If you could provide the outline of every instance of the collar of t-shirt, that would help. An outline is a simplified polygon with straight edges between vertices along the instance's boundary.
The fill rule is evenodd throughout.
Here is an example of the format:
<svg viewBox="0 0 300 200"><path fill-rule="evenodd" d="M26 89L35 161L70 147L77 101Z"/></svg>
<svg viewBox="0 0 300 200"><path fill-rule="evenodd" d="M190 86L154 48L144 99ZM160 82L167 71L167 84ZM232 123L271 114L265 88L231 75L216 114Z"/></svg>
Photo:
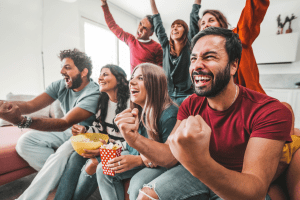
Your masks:
<svg viewBox="0 0 300 200"><path fill-rule="evenodd" d="M138 41L143 43L147 43L151 41L151 39L147 40L138 39Z"/></svg>

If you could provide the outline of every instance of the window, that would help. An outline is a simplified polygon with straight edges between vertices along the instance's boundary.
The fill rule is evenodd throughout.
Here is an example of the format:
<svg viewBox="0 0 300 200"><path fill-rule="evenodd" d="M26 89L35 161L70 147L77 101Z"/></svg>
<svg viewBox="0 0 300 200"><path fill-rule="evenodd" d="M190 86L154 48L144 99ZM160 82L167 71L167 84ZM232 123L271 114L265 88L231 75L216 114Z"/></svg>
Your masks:
<svg viewBox="0 0 300 200"><path fill-rule="evenodd" d="M121 41L106 27L99 24L87 22L85 20L84 25L84 40L85 52L91 57L93 64L93 70L91 78L93 78L97 83L100 72L100 69L107 64L114 64L119 66L123 68L127 75L127 80L130 75L130 56L129 47L125 43Z"/></svg>

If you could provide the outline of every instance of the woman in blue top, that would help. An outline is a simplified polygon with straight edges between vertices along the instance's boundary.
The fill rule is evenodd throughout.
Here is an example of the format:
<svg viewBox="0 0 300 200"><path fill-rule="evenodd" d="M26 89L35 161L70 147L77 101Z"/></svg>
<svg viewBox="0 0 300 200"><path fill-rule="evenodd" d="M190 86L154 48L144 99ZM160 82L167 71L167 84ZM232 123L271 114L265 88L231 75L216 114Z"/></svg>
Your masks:
<svg viewBox="0 0 300 200"><path fill-rule="evenodd" d="M190 48L190 42L193 37L199 32L198 22L199 18L198 14L200 8L201 0L195 0L192 11L190 15L190 29L187 25L183 20L176 20L172 23L171 28L170 40L168 40L168 37L163 26L161 18L156 6L155 0L150 0L153 16L154 29L163 50L163 68L168 79L168 90L170 96L179 106L185 98L189 95L193 93L192 82L189 74L190 58L191 51Z"/></svg>
<svg viewBox="0 0 300 200"><path fill-rule="evenodd" d="M133 123L133 130L139 133L143 137L163 143L166 141L176 122L176 118L178 110L169 96L167 89L167 79L162 69L158 66L148 63L137 65L134 70L129 84L130 86L131 97L130 98L132 102L131 109L125 109L122 113L118 114L115 120L116 124L119 124L120 122ZM109 161L108 166L111 170L115 171L116 175L114 176L105 175L102 170L102 166L100 163L97 168L97 180L102 199L117 200L124 200L124 188L121 180L131 178L129 189L128 191L130 199L136 199L141 188L150 180L152 180L166 171L166 168L160 167L142 155L138 155L137 151L127 144L127 151L123 151L121 156L113 159ZM132 112L137 113L133 120ZM135 151L137 155L132 155ZM125 154L132 154L126 156Z"/></svg>

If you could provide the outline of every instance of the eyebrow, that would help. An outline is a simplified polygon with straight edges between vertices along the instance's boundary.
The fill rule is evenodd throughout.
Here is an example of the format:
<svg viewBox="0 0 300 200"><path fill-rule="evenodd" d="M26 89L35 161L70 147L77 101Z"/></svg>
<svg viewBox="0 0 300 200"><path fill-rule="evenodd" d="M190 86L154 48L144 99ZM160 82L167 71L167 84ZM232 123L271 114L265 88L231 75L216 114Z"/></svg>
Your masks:
<svg viewBox="0 0 300 200"><path fill-rule="evenodd" d="M217 52L213 51L208 51L204 53L200 56L202 57L205 56L209 54L216 54L217 56ZM191 56L192 57L197 57L197 54L196 53L192 53Z"/></svg>

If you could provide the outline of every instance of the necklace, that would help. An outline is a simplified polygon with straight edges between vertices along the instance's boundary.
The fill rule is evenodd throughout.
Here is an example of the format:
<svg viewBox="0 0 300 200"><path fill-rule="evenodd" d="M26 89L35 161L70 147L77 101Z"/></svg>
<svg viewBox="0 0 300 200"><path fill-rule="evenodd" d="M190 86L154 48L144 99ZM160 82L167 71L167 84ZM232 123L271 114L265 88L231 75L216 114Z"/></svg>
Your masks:
<svg viewBox="0 0 300 200"><path fill-rule="evenodd" d="M237 94L237 90L238 88L236 84L235 85L236 89L234 98L232 102L229 107L231 107L231 106L234 102L236 100Z"/></svg>

